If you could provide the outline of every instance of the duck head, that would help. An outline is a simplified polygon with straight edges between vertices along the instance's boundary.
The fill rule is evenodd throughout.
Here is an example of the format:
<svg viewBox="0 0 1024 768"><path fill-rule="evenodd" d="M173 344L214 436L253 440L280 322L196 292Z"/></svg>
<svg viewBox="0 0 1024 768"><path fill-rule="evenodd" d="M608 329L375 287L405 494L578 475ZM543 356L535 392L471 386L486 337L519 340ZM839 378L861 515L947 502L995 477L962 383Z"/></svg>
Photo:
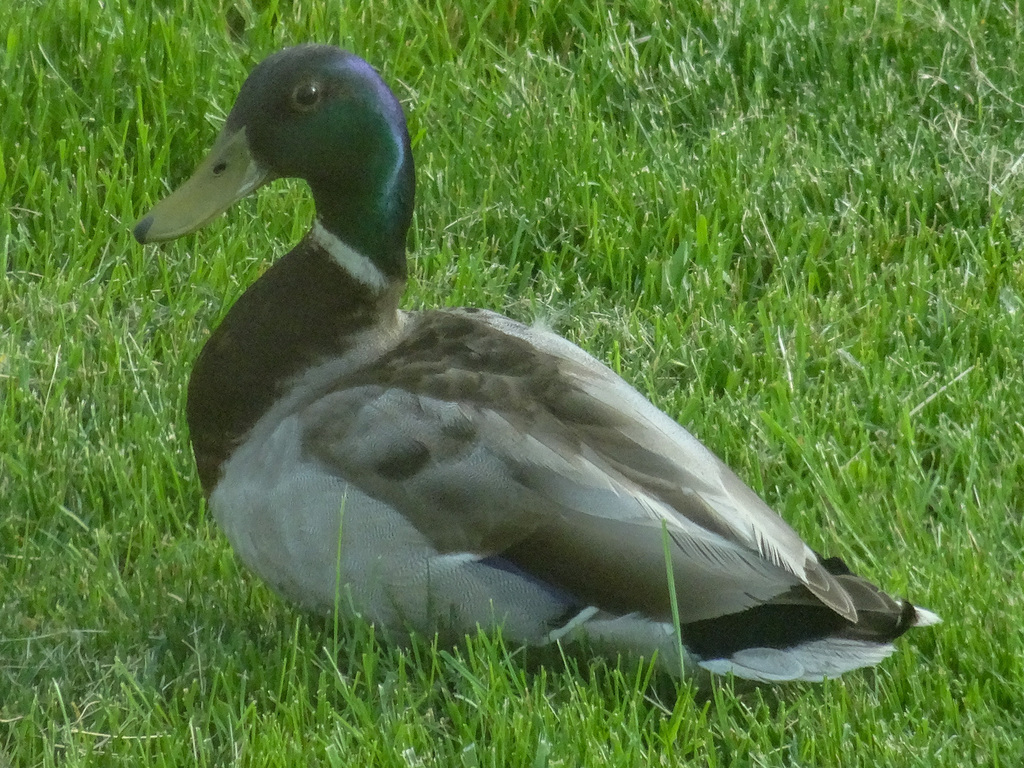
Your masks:
<svg viewBox="0 0 1024 768"><path fill-rule="evenodd" d="M397 280L405 277L405 242L414 200L414 166L405 118L400 103L374 69L359 57L330 45L305 45L280 51L261 62L248 77L209 155L184 184L157 205L137 223L132 233L142 243L170 240L197 230L237 201L277 177L303 178L311 188L320 225L348 246L371 260L385 275Z"/></svg>

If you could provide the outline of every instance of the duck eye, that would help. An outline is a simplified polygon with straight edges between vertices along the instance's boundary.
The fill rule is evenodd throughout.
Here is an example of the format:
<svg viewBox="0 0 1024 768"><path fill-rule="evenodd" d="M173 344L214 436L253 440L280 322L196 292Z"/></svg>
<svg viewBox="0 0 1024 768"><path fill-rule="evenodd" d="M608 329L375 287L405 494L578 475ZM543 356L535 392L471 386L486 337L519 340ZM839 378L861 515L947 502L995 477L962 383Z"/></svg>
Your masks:
<svg viewBox="0 0 1024 768"><path fill-rule="evenodd" d="M323 91L319 84L307 81L296 86L291 95L292 106L299 111L306 112L310 111L316 107L322 99Z"/></svg>

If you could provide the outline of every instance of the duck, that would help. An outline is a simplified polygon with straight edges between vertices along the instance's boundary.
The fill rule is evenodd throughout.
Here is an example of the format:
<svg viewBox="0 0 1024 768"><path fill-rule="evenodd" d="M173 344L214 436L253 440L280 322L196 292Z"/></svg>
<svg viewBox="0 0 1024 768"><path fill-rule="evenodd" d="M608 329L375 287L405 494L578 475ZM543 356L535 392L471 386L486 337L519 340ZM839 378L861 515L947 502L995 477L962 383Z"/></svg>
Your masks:
<svg viewBox="0 0 1024 768"><path fill-rule="evenodd" d="M262 186L284 176L306 180L315 204L315 218L303 239L246 290L206 341L189 379L186 415L197 471L208 506L239 559L284 599L304 610L370 622L386 636L462 638L484 630L519 646L575 644L597 655L653 659L658 668L693 680L726 674L760 683L822 680L883 661L905 631L938 623L937 614L889 595L837 559L820 556L718 457L608 367L557 333L480 308L401 309L415 190L414 160L403 107L377 71L359 56L331 45L306 44L275 52L251 70L209 154L192 176L139 220L132 233L144 245L189 235Z"/></svg>

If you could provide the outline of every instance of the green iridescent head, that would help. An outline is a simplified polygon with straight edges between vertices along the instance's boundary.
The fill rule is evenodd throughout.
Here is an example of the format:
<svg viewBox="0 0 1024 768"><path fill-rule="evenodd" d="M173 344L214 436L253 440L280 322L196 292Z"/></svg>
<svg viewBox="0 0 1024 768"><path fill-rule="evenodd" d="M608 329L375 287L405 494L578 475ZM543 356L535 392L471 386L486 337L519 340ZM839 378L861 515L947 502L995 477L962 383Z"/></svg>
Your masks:
<svg viewBox="0 0 1024 768"><path fill-rule="evenodd" d="M384 273L397 278L405 274L405 238L411 219L414 196L414 167L406 123L400 104L373 68L359 57L332 46L308 45L283 50L260 63L248 77L210 154L183 185L153 208L134 228L135 238L144 243L173 239L200 228L236 201L277 177L298 177L307 181L313 193L318 218L324 227L352 248L372 259Z"/></svg>

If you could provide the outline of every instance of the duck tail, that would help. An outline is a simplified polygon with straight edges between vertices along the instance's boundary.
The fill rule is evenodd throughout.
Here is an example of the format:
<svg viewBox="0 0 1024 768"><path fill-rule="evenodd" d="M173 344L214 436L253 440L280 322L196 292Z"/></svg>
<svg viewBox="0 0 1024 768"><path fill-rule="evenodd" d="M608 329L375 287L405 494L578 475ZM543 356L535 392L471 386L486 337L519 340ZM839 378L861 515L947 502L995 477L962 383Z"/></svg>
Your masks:
<svg viewBox="0 0 1024 768"><path fill-rule="evenodd" d="M849 572L841 563L826 560L826 565L853 600L857 614L856 621L849 621L820 603L814 604L803 588L797 588L766 604L736 614L682 627L684 642L697 658L699 667L718 674L731 673L742 678L763 682L794 680L815 681L836 677L848 671L877 664L894 652L893 641L913 627L926 627L942 621L935 613L890 596L868 581Z"/></svg>

